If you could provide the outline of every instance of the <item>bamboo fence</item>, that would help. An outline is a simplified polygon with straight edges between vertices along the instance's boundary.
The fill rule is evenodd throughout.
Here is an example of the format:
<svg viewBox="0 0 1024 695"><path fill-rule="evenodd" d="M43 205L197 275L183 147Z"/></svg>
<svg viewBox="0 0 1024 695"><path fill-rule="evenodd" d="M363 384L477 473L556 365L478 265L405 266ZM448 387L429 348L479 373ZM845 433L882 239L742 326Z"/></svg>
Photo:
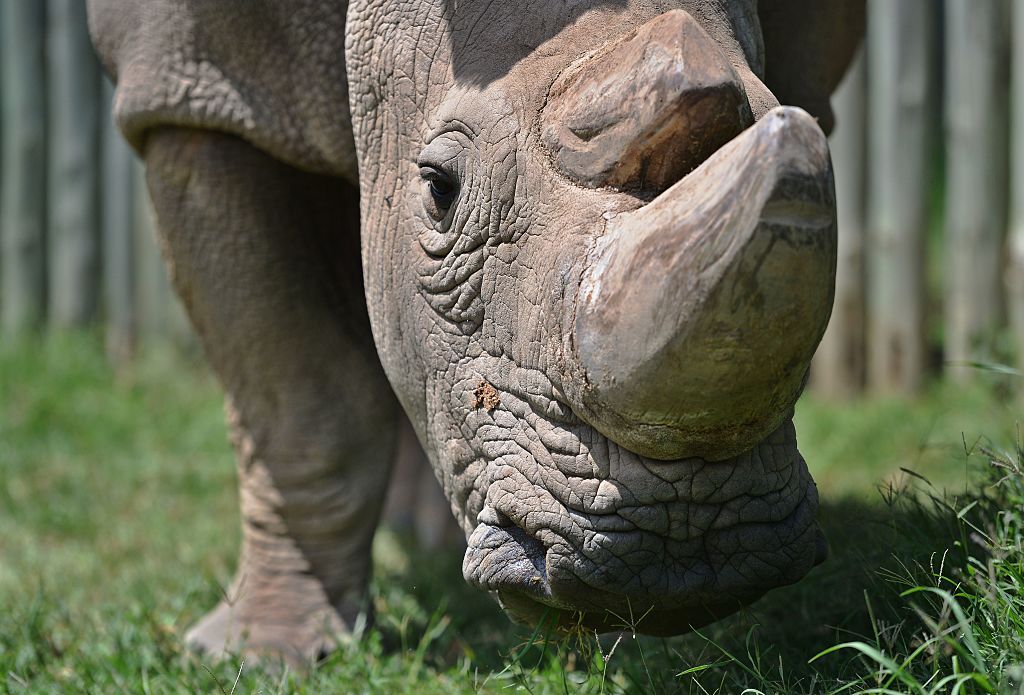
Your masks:
<svg viewBox="0 0 1024 695"><path fill-rule="evenodd" d="M866 392L914 393L937 375L966 381L977 374L971 363L1024 364L1024 0L869 0L868 39L833 100L838 120L832 139L839 207L840 235L836 298L832 321L814 363L812 386L825 397L846 398ZM83 0L0 0L0 341L31 334L87 328L103 331L112 357L125 360L144 341L188 341L188 325L168 283L154 239L152 217L139 162L117 133L109 113L113 93L90 47Z"/></svg>

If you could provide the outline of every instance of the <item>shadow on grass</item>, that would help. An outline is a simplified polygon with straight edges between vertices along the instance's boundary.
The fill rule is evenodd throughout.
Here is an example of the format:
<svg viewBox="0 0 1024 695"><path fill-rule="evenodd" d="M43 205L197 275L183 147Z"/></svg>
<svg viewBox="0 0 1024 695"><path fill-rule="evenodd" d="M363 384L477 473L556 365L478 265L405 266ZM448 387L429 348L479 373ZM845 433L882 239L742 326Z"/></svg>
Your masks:
<svg viewBox="0 0 1024 695"><path fill-rule="evenodd" d="M442 615L447 629L434 637L424 656L435 670L455 669L469 657L480 672L517 674L524 684L553 669L564 678L579 670L576 686L592 681L598 668L606 691L639 688L661 692L729 692L745 679L759 688L770 682L777 692L813 692L842 683L863 665L848 655L838 655L810 664L812 657L836 644L861 639L890 645L894 650L918 638L904 631L915 610L900 594L917 583L922 573L941 576L945 569L965 566L972 541L957 513L957 499L928 497L927 486L915 481L911 490L886 488L874 503L854 498L823 501L819 518L830 544L830 558L798 584L778 589L736 615L692 634L666 639L635 636L628 629L620 636L584 634L544 642L543 633L512 625L492 600L463 583L460 549L423 553L405 544L408 565L402 572L380 572L376 584L379 633L387 647L405 650L420 644Z"/></svg>
<svg viewBox="0 0 1024 695"><path fill-rule="evenodd" d="M488 596L469 587L461 578L461 549L422 552L388 531L378 543L378 568L372 591L378 622L358 639L346 640L328 659L305 674L242 669L239 660L208 664L182 652L181 632L216 597L213 587L178 596L171 603L142 589L124 598L119 611L67 605L44 589L27 605L12 607L0 618L0 673L7 674L7 687L14 692L23 683L43 688L164 692L195 691L229 692L237 678L237 692L412 692L421 693L498 692L510 687L532 692L743 692L829 692L863 676L866 664L854 654L834 654L812 664L812 657L836 644L861 639L903 655L922 642L914 604L899 596L923 577L951 575L966 565L967 551L978 557L955 501L949 503L889 490L874 504L855 499L823 502L820 517L833 554L801 583L775 591L740 613L693 634L667 639L619 635L578 634L564 639L545 639L545 632L512 625Z"/></svg>

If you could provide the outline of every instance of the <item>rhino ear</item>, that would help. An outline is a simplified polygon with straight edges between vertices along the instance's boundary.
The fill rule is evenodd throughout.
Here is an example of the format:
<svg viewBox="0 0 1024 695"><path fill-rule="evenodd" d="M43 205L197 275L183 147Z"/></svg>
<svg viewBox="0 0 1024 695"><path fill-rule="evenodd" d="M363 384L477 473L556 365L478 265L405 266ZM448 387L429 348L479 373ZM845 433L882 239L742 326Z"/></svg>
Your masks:
<svg viewBox="0 0 1024 695"><path fill-rule="evenodd" d="M866 16L866 0L759 0L758 11L764 38L766 62L765 82L782 104L800 106L816 118L827 134L834 123L829 97L842 78L863 38Z"/></svg>

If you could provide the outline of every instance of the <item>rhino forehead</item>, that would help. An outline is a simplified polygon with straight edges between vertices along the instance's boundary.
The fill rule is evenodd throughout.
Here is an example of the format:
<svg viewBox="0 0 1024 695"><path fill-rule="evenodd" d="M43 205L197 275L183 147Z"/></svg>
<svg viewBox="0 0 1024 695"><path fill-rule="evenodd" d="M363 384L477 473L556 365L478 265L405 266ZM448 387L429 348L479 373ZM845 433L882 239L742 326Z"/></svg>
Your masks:
<svg viewBox="0 0 1024 695"><path fill-rule="evenodd" d="M738 61L744 61L758 73L764 60L755 0L579 0L575 2L469 3L445 0L444 4L449 36L454 79L459 82L485 85L511 72L520 62L552 56L571 57L599 46L611 38L631 31L652 17L674 9L683 9L690 13L723 48Z"/></svg>
<svg viewBox="0 0 1024 695"><path fill-rule="evenodd" d="M763 47L755 0L579 0L553 3L546 0L501 3L435 0L413 3L389 3L378 0L363 0L349 4L347 54L352 91L375 92L377 96L403 92L418 99L425 114L437 100L433 90L454 85L484 87L519 70L519 82L539 84L545 92L553 77L572 60L636 28L653 17L676 8L690 12L737 66L745 66L759 76L763 74ZM379 97L355 107L364 113L381 105ZM401 87L388 89L387 82L405 83Z"/></svg>

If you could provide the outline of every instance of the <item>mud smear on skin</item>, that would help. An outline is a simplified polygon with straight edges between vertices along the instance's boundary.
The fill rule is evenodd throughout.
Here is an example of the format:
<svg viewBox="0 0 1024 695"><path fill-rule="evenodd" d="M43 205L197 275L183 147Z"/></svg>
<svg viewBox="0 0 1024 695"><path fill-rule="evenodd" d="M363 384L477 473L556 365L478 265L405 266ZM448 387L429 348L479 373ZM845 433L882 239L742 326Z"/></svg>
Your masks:
<svg viewBox="0 0 1024 695"><path fill-rule="evenodd" d="M500 399L497 391L489 382L481 380L473 392L473 407L477 409L483 408L492 413L500 404Z"/></svg>

